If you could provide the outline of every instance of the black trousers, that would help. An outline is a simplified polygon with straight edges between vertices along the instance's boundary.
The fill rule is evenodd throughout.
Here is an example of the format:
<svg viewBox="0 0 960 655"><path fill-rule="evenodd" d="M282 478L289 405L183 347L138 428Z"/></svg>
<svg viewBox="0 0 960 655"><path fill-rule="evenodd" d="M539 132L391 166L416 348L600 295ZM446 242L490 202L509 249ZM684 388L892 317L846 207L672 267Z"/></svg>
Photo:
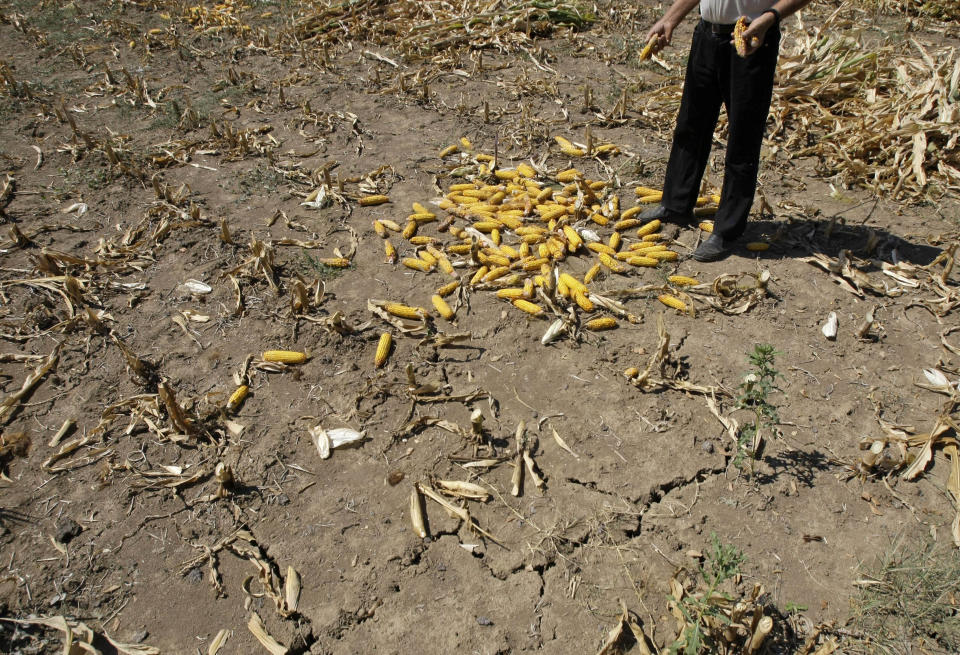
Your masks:
<svg viewBox="0 0 960 655"><path fill-rule="evenodd" d="M689 215L695 205L722 103L727 108L728 134L721 202L714 220L714 232L726 239L735 239L743 234L756 189L760 152L771 99L780 41L779 28L773 28L766 33L763 45L746 59L737 55L730 34L716 34L701 20L695 29L687 66L682 98L666 173L662 205L673 213Z"/></svg>

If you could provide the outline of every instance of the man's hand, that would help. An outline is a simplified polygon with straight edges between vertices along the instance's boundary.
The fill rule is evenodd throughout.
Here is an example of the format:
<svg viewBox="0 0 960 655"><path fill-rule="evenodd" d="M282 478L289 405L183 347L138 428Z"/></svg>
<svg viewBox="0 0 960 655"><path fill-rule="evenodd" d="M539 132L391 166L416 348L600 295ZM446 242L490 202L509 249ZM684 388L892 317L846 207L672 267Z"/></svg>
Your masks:
<svg viewBox="0 0 960 655"><path fill-rule="evenodd" d="M763 45L766 33L775 23L775 17L770 13L764 13L756 19L748 24L747 28L743 34L745 46L745 56L749 56L755 52Z"/></svg>
<svg viewBox="0 0 960 655"><path fill-rule="evenodd" d="M650 43L653 38L656 37L651 50L651 54L658 53L671 43L672 34L677 24L671 20L665 15L653 25L646 35L646 43Z"/></svg>

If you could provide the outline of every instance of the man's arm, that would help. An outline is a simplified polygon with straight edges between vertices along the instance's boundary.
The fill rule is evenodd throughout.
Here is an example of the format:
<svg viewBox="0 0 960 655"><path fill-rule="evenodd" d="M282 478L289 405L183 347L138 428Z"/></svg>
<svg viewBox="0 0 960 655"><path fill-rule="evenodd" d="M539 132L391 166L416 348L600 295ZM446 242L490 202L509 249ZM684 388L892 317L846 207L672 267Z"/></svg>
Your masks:
<svg viewBox="0 0 960 655"><path fill-rule="evenodd" d="M658 52L670 44L674 29L693 8L699 4L699 0L675 0L674 2L661 18L656 22L646 35L646 42L649 43L655 36L657 41L653 44L652 53Z"/></svg>
<svg viewBox="0 0 960 655"><path fill-rule="evenodd" d="M764 13L749 24L743 35L746 46L746 56L752 54L763 44L766 32L776 23L776 17L771 13ZM780 13L781 20L797 12L813 0L779 0L770 7Z"/></svg>

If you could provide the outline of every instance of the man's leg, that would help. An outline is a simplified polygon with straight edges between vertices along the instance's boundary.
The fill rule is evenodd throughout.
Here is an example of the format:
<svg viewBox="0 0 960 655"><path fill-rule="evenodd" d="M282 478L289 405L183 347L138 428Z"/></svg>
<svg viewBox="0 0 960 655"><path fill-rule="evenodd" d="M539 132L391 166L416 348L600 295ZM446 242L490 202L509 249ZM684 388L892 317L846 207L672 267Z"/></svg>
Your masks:
<svg viewBox="0 0 960 655"><path fill-rule="evenodd" d="M670 213L681 216L689 216L696 202L703 173L708 159L722 99L717 66L722 40L729 40L729 36L713 35L699 22L695 30L687 65L682 97L665 178L662 205Z"/></svg>
<svg viewBox="0 0 960 655"><path fill-rule="evenodd" d="M770 105L779 48L779 30L770 30L762 47L746 58L739 57L731 45L729 49L729 75L721 82L728 116L728 135L721 201L714 223L714 232L726 242L739 238L746 228L747 220L755 195L761 147Z"/></svg>

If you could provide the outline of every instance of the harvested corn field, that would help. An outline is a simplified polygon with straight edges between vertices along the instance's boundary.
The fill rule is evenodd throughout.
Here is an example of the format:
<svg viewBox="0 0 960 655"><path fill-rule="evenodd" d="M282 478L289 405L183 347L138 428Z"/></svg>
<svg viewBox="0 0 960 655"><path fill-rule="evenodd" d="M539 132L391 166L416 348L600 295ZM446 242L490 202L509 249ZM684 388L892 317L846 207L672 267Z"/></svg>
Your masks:
<svg viewBox="0 0 960 655"><path fill-rule="evenodd" d="M703 265L687 257L712 230L723 170L723 148L713 152L690 226L638 218L659 201L694 16L688 17L667 50L651 55L644 35L663 10L659 3L326 1L0 1L0 341L0 651L12 653L779 653L958 652L960 599L960 271L960 57L955 2L819 2L785 22L778 79L749 231L730 259Z"/></svg>

